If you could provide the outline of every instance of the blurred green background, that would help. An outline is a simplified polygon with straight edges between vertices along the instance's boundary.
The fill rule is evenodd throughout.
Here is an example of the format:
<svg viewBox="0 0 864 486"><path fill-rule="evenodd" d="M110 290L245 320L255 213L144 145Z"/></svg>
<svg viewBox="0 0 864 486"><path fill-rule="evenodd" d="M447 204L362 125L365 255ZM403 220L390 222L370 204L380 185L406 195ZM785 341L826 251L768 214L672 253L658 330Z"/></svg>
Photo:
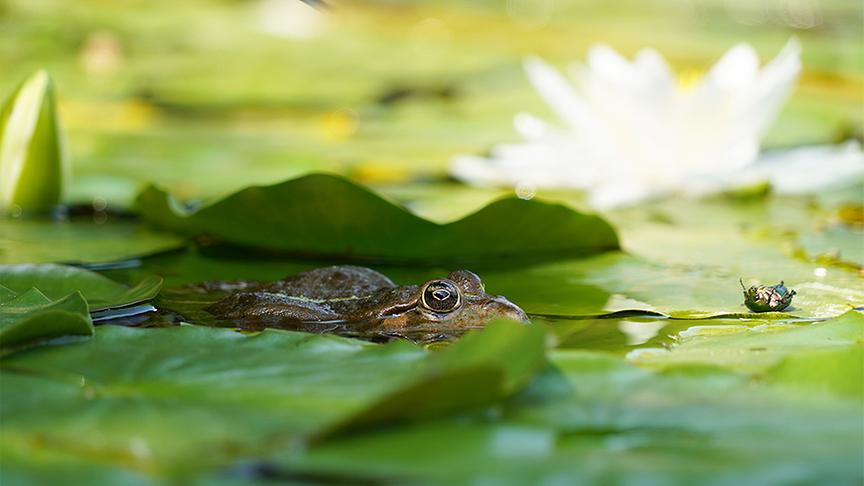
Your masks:
<svg viewBox="0 0 864 486"><path fill-rule="evenodd" d="M559 66L584 57L589 46L601 41L629 56L644 46L658 49L686 81L704 72L731 46L744 40L753 44L764 62L773 57L791 35L802 42L804 69L796 91L764 142L767 148L837 141L861 135L864 94L864 45L862 41L862 2L839 0L668 0L564 1L330 2L316 9L295 0L188 0L180 2L132 0L3 0L0 6L0 92L6 93L34 70L45 67L55 79L74 168L71 200L82 202L105 198L113 208L126 206L145 180L160 183L182 198L218 196L252 183L271 183L313 170L337 172L385 189L392 183L444 177L449 159L459 153L482 153L495 144L517 140L511 117L518 111L548 114L524 75L520 62L526 55L537 54ZM275 30L272 19L284 19Z"/></svg>

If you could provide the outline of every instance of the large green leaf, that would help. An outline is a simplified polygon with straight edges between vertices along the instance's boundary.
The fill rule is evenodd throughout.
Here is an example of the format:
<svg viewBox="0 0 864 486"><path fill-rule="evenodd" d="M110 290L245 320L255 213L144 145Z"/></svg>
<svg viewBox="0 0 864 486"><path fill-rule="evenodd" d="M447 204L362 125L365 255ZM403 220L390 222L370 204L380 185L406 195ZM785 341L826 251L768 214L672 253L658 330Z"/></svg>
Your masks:
<svg viewBox="0 0 864 486"><path fill-rule="evenodd" d="M799 243L810 258L820 258L847 264L859 268L864 268L864 229L840 225L834 225L817 232L802 234L799 238Z"/></svg>
<svg viewBox="0 0 864 486"><path fill-rule="evenodd" d="M0 211L8 211L15 207L19 211L48 211L60 203L69 177L69 166L56 110L52 81L45 71L40 70L26 79L6 101L0 110Z"/></svg>
<svg viewBox="0 0 864 486"><path fill-rule="evenodd" d="M40 342L63 336L74 335L90 336L94 332L86 301L78 291L58 300L51 300L36 289L30 289L10 299L7 293L0 301L0 353L4 353ZM4 292L8 289L0 288Z"/></svg>
<svg viewBox="0 0 864 486"><path fill-rule="evenodd" d="M864 398L864 347L860 338L855 344L833 347L826 349L804 350L788 355L776 366L768 370L762 378L767 382L780 384L787 387L799 389L807 393L834 393Z"/></svg>
<svg viewBox="0 0 864 486"><path fill-rule="evenodd" d="M618 248L617 238L611 226L598 216L583 214L562 205L513 198L499 200L460 220L442 225L423 219L369 191L342 178L328 175L311 175L272 186L247 188L210 205L191 212L183 211L164 191L151 187L138 196L137 205L142 217L156 225L190 235L204 235L235 244L258 247L308 257L331 257L398 262L453 262L531 260L570 256L584 256Z"/></svg>
<svg viewBox="0 0 864 486"><path fill-rule="evenodd" d="M0 219L0 263L10 264L25 263L107 263L135 258L180 247L185 243L183 239L173 234L152 231L139 222L119 221L110 220L104 223L76 221L47 221L27 219L16 220L10 219Z"/></svg>
<svg viewBox="0 0 864 486"><path fill-rule="evenodd" d="M544 364L542 330L514 323L500 323L473 335L463 344L436 355L403 341L381 346L343 338L272 330L249 336L230 330L185 326L161 329L136 329L108 326L98 328L95 338L88 343L30 351L0 361L0 429L4 446L88 458L154 470L195 469L292 445L324 431L438 415L484 405L516 391Z"/></svg>
<svg viewBox="0 0 864 486"><path fill-rule="evenodd" d="M658 372L638 368L603 353L560 351L551 353L552 368L515 398L502 405L495 421L484 417L439 421L332 440L301 454L284 451L271 457L286 478L304 474L387 482L449 484L641 484L727 484L828 482L849 485L861 479L860 403L856 400L835 401L824 395L790 393L788 389L752 382L745 376L715 368L685 366Z"/></svg>
<svg viewBox="0 0 864 486"><path fill-rule="evenodd" d="M162 279L154 276L146 277L132 287L128 287L96 273L76 267L50 264L35 265L21 264L17 265L0 265L0 284L16 292L21 292L32 287L37 288L53 300L73 292L80 292L87 300L91 311L95 311L126 306L151 300L158 294L162 284Z"/></svg>
<svg viewBox="0 0 864 486"><path fill-rule="evenodd" d="M0 481L6 486L25 486L51 484L85 484L89 486L155 486L160 483L139 472L130 471L118 466L107 465L96 460L72 457L47 451L38 451L31 448L19 447L0 441L0 453L2 468L0 472Z"/></svg>
<svg viewBox="0 0 864 486"><path fill-rule="evenodd" d="M677 343L669 349L641 349L631 354L631 360L639 364L663 367L684 363L717 365L749 372L764 371L776 365L788 356L803 352L807 354L828 351L837 352L841 354L825 354L823 360L818 358L819 354L809 357L799 357L794 361L786 363L786 371L774 372L788 377L789 371L799 367L806 361L815 365L810 372L822 375L823 381L835 376L844 381L837 388L847 390L846 380L860 378L864 379L863 371L859 365L837 374L835 358L843 357L840 362L849 363L856 349L861 350L864 345L864 314L858 311L850 311L843 315L828 321L802 325L780 324L770 324L752 327L731 324L718 326L695 326L679 334Z"/></svg>
<svg viewBox="0 0 864 486"><path fill-rule="evenodd" d="M546 364L544 349L545 334L540 326L529 326L514 330L512 323L501 323L491 323L483 332L472 332L437 356L431 362L424 377L369 406L364 410L323 431L321 435L330 436L370 425L391 422L395 419L427 419L440 415L446 411L453 411L454 397L462 397L454 402L464 408L487 404L511 394L525 386Z"/></svg>

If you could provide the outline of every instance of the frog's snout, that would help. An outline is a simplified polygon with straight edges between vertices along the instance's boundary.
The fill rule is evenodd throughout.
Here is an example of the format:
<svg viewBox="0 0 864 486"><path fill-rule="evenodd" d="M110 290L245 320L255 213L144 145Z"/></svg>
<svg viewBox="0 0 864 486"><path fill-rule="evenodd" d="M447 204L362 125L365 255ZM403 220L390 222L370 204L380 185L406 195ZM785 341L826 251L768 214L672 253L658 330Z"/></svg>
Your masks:
<svg viewBox="0 0 864 486"><path fill-rule="evenodd" d="M490 299L486 306L487 309L492 316L505 318L525 323L531 323L527 315L520 307L513 303L503 296L495 296Z"/></svg>

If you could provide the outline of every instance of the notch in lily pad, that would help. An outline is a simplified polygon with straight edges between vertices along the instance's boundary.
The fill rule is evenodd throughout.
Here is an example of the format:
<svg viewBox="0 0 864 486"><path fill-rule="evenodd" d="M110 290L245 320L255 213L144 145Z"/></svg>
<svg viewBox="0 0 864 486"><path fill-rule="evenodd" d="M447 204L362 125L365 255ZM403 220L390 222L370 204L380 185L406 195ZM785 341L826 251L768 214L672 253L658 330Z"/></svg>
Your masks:
<svg viewBox="0 0 864 486"><path fill-rule="evenodd" d="M29 77L7 98L0 111L0 214L7 214L16 217L22 214L47 214L57 209L62 201L69 177L70 168L57 112L53 84L47 72L40 70Z"/></svg>
<svg viewBox="0 0 864 486"><path fill-rule="evenodd" d="M94 330L86 301L79 291L57 299L51 299L35 288L31 288L19 294L0 285L0 356L59 338L75 336L80 337L93 336Z"/></svg>
<svg viewBox="0 0 864 486"><path fill-rule="evenodd" d="M12 292L20 293L32 288L36 288L49 298L55 300L71 293L79 292L86 301L90 312L94 320L105 320L110 318L130 316L130 312L137 311L143 312L152 310L148 303L158 295L162 285L162 278L154 275L147 276L130 287L114 281L100 274L77 267L53 264L18 264L14 265L0 265L0 284Z"/></svg>

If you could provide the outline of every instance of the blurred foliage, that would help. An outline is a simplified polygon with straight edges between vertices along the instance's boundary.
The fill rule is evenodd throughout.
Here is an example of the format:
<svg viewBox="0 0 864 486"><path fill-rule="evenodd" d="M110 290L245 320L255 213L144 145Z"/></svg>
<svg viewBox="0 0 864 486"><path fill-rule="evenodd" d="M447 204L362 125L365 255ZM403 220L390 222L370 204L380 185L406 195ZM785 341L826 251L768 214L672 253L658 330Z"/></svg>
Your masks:
<svg viewBox="0 0 864 486"><path fill-rule="evenodd" d="M386 183L418 176L440 176L455 153L479 153L499 142L517 139L510 120L521 109L544 115L546 110L527 82L521 68L522 57L536 53L559 65L583 58L589 45L604 41L628 55L647 45L659 49L681 74L700 74L733 44L745 40L755 45L764 61L774 56L790 35L799 37L804 47L804 72L796 93L766 141L769 147L831 141L860 133L864 48L861 43L862 5L844 0L747 2L719 0L617 0L613 2L558 1L410 2L332 2L316 16L304 11L301 2L202 0L181 2L121 1L4 0L0 5L0 92L9 92L17 81L37 68L48 68L59 84L62 118L69 131L75 174L72 198L89 203L95 196L116 205L128 205L138 184L156 181L182 198L222 194L253 183L273 183L313 169L338 171L367 182ZM320 27L308 38L274 36L266 30L266 17L280 14L266 9L295 3L301 6L291 14Z"/></svg>

